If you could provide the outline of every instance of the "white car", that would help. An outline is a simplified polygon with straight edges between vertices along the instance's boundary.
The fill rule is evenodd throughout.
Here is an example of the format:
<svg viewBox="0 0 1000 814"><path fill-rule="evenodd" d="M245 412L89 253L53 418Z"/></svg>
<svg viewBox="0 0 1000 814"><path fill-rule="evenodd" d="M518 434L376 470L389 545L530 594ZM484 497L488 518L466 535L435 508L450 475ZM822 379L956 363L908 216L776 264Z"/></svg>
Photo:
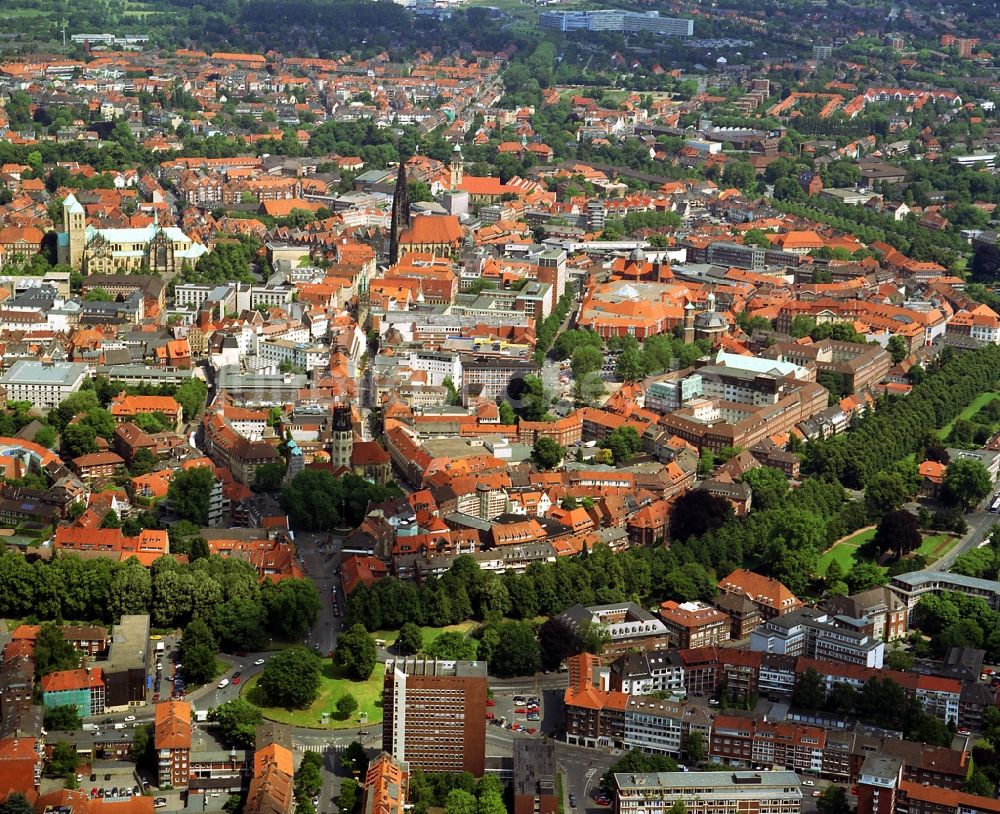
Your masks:
<svg viewBox="0 0 1000 814"><path fill-rule="evenodd" d="M136 717L133 715L128 715L123 719L127 722L132 722L136 720Z"/></svg>
<svg viewBox="0 0 1000 814"><path fill-rule="evenodd" d="M264 658L260 658L254 661L254 666L260 666L264 664L265 663L265 659Z"/></svg>
<svg viewBox="0 0 1000 814"><path fill-rule="evenodd" d="M811 787L815 786L815 782L810 780L802 780L802 785L807 787Z"/></svg>
<svg viewBox="0 0 1000 814"><path fill-rule="evenodd" d="M219 682L218 687L220 689L222 689L228 686L230 682L228 678L224 678Z"/></svg>

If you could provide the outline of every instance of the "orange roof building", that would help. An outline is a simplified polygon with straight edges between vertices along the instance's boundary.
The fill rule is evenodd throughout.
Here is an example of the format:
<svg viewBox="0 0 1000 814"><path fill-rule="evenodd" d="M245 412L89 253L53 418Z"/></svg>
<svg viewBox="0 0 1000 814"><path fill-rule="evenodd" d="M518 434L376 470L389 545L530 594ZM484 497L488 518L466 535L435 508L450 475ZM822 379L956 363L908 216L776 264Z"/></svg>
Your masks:
<svg viewBox="0 0 1000 814"><path fill-rule="evenodd" d="M289 749L272 743L256 751L254 755L253 773L244 809L245 814L291 814L295 802L293 785L294 767L293 755Z"/></svg>
<svg viewBox="0 0 1000 814"><path fill-rule="evenodd" d="M763 618L767 620L785 614L803 607L804 603L798 598L781 582L745 569L736 569L717 584L722 593L745 597L757 606Z"/></svg>
<svg viewBox="0 0 1000 814"><path fill-rule="evenodd" d="M158 755L158 785L184 789L188 784L190 752L192 743L191 704L187 701L167 701L156 704L154 728L154 745Z"/></svg>

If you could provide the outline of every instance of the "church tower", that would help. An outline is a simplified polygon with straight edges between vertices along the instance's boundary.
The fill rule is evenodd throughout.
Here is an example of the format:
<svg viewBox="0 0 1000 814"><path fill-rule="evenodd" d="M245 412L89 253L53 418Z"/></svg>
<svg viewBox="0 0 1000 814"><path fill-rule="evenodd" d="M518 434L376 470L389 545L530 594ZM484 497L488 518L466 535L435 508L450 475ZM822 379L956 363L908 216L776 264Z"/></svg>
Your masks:
<svg viewBox="0 0 1000 814"><path fill-rule="evenodd" d="M334 468L345 467L350 467L353 451L354 436L352 418L352 412L350 406L338 405L333 408L331 437L330 446L331 462Z"/></svg>
<svg viewBox="0 0 1000 814"><path fill-rule="evenodd" d="M66 234L67 243L65 256L60 250L60 261L70 265L73 270L82 271L86 244L86 234L85 211L74 195L70 193L63 202L63 229Z"/></svg>
<svg viewBox="0 0 1000 814"><path fill-rule="evenodd" d="M464 160L461 151L460 145L456 144L453 151L450 163L450 185L451 191L455 191L462 184L464 169Z"/></svg>
<svg viewBox="0 0 1000 814"><path fill-rule="evenodd" d="M390 230L389 265L397 264L399 257L399 237L401 232L410 225L410 219L407 181L404 161L400 159L393 197Z"/></svg>

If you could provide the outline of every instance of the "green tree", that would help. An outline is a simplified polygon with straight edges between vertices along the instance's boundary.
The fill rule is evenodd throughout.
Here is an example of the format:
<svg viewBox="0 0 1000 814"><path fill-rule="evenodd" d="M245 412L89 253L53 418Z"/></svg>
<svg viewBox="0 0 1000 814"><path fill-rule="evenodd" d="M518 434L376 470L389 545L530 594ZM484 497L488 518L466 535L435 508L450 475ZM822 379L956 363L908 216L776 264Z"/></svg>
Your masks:
<svg viewBox="0 0 1000 814"><path fill-rule="evenodd" d="M535 442L532 451L532 459L537 466L541 469L553 469L562 462L564 454L564 449L554 440L547 436L539 436Z"/></svg>
<svg viewBox="0 0 1000 814"><path fill-rule="evenodd" d="M338 808L341 814L351 814L357 806L359 801L359 786L357 781L352 778L347 778L341 781L340 792L338 799Z"/></svg>
<svg viewBox="0 0 1000 814"><path fill-rule="evenodd" d="M223 739L227 746L240 749L252 749L254 744L256 727L263 721L260 709L242 698L236 698L213 708L209 715L210 720L217 722Z"/></svg>
<svg viewBox="0 0 1000 814"><path fill-rule="evenodd" d="M367 753L362 744L357 741L352 741L346 748L342 754L340 762L342 768L354 774L363 775L367 770L369 762Z"/></svg>
<svg viewBox="0 0 1000 814"><path fill-rule="evenodd" d="M909 349L906 340L900 335L893 335L889 340L887 344L887 351L892 355L893 364L898 364L904 360L909 354Z"/></svg>
<svg viewBox="0 0 1000 814"><path fill-rule="evenodd" d="M138 449L133 456L129 467L129 471L133 477L148 474L152 472L157 462L156 456L148 449L144 447Z"/></svg>
<svg viewBox="0 0 1000 814"><path fill-rule="evenodd" d="M948 465L944 479L943 494L948 501L967 510L971 509L989 494L993 484L988 472L981 462L973 458L959 458Z"/></svg>
<svg viewBox="0 0 1000 814"><path fill-rule="evenodd" d="M445 804L445 810L446 814L477 814L477 801L474 795L466 791L459 789L452 789L447 796Z"/></svg>
<svg viewBox="0 0 1000 814"><path fill-rule="evenodd" d="M642 448L642 441L636 429L631 426L624 425L614 429L604 440L601 446L611 452L614 461L617 466L626 465Z"/></svg>
<svg viewBox="0 0 1000 814"><path fill-rule="evenodd" d="M61 435L62 448L63 456L67 459L72 459L84 455L93 453L97 451L97 446L96 442L97 434L93 427L86 423L79 422L66 426Z"/></svg>
<svg viewBox="0 0 1000 814"><path fill-rule="evenodd" d="M211 630L202 619L193 619L184 629L179 646L179 654L181 659L183 675L188 682L194 684L203 684L213 679L217 669L217 645Z"/></svg>
<svg viewBox="0 0 1000 814"><path fill-rule="evenodd" d="M743 244L749 246L755 246L765 248L769 248L771 244L764 231L758 228L753 228L744 233Z"/></svg>
<svg viewBox="0 0 1000 814"><path fill-rule="evenodd" d="M337 700L336 709L339 717L344 720L349 719L354 712L358 709L358 702L354 695L350 692L346 692Z"/></svg>
<svg viewBox="0 0 1000 814"><path fill-rule="evenodd" d="M410 622L403 625L399 632L396 642L396 651L403 655L411 655L420 652L423 646L423 636L421 630L416 624Z"/></svg>
<svg viewBox="0 0 1000 814"><path fill-rule="evenodd" d="M847 795L847 791L843 786L833 785L829 785L821 794L816 803L816 808L819 814L851 814L851 807Z"/></svg>
<svg viewBox="0 0 1000 814"><path fill-rule="evenodd" d="M917 517L910 512L903 509L886 513L879 522L872 542L879 552L895 551L897 556L901 557L914 551L921 545L922 537L918 528Z"/></svg>
<svg viewBox="0 0 1000 814"><path fill-rule="evenodd" d="M168 499L174 513L181 518L202 526L207 525L211 493L215 485L215 474L209 467L200 466L185 470L178 470L171 479L168 491Z"/></svg>
<svg viewBox="0 0 1000 814"><path fill-rule="evenodd" d="M34 814L34 809L23 794L19 792L13 792L7 796L6 800L0 804L0 814Z"/></svg>
<svg viewBox="0 0 1000 814"><path fill-rule="evenodd" d="M703 735L699 732L690 732L684 744L684 753L687 760L696 765L701 763L705 756L705 745Z"/></svg>
<svg viewBox="0 0 1000 814"><path fill-rule="evenodd" d="M261 491L276 492L281 488L286 472L286 465L282 462L275 462L257 466L255 473L255 487Z"/></svg>
<svg viewBox="0 0 1000 814"><path fill-rule="evenodd" d="M604 355L600 348L589 345L584 345L579 347L573 352L571 364L571 369L574 376L579 379L591 372L600 370L604 362Z"/></svg>
<svg viewBox="0 0 1000 814"><path fill-rule="evenodd" d="M908 497L906 485L900 474L895 471L885 471L874 474L865 487L865 500L869 515L873 519L877 519L887 513L898 509Z"/></svg>
<svg viewBox="0 0 1000 814"><path fill-rule="evenodd" d="M480 641L479 656L489 663L491 673L503 677L531 675L538 671L541 661L540 649L531 623L506 619L494 628L496 636L488 640L486 636Z"/></svg>
<svg viewBox="0 0 1000 814"><path fill-rule="evenodd" d="M861 561L855 563L844 579L851 594L858 593L883 584L888 580L885 574L875 563Z"/></svg>
<svg viewBox="0 0 1000 814"><path fill-rule="evenodd" d="M207 385L203 380L197 377L192 377L178 386L174 396L175 400L181 405L184 418L189 421L196 417L205 405L208 390Z"/></svg>
<svg viewBox="0 0 1000 814"><path fill-rule="evenodd" d="M477 806L477 814L507 814L505 805L502 797L500 793L494 790L489 790L480 795Z"/></svg>
<svg viewBox="0 0 1000 814"><path fill-rule="evenodd" d="M54 622L46 622L41 625L35 644L35 664L36 678L58 671L76 669L80 663L80 656L72 644L65 639L61 624Z"/></svg>
<svg viewBox="0 0 1000 814"><path fill-rule="evenodd" d="M963 789L967 793L983 797L993 798L996 791L996 783L989 778L984 772L975 769L965 782ZM821 812L821 814L841 814L841 812Z"/></svg>
<svg viewBox="0 0 1000 814"><path fill-rule="evenodd" d="M362 624L355 624L348 630L340 634L334 654L334 663L354 679L364 681L369 678L377 662L377 653L374 640Z"/></svg>
<svg viewBox="0 0 1000 814"><path fill-rule="evenodd" d="M515 424L517 419L514 411L509 402L501 399L498 404L500 424L507 426Z"/></svg>
<svg viewBox="0 0 1000 814"><path fill-rule="evenodd" d="M455 631L448 631L436 637L433 642L424 649L425 655L431 658L436 658L444 660L473 660L476 656L476 642L461 632Z"/></svg>
<svg viewBox="0 0 1000 814"><path fill-rule="evenodd" d="M821 677L815 669L810 667L803 672L796 683L793 693L792 700L794 706L807 710L817 710L821 708L826 699Z"/></svg>
<svg viewBox="0 0 1000 814"><path fill-rule="evenodd" d="M645 367L642 354L637 346L629 345L619 353L615 366L615 374L616 378L626 382L639 381L645 374Z"/></svg>
<svg viewBox="0 0 1000 814"><path fill-rule="evenodd" d="M759 511L778 507L785 499L789 491L789 482L783 472L771 467L760 467L750 470L743 475L742 480L752 488L752 504L755 510Z"/></svg>
<svg viewBox="0 0 1000 814"><path fill-rule="evenodd" d="M266 701L270 705L291 709L308 707L315 700L320 684L320 660L314 653L303 647L294 647L278 653L270 658L262 674L258 684Z"/></svg>
<svg viewBox="0 0 1000 814"><path fill-rule="evenodd" d="M65 777L70 778L74 776L76 768L80 760L74 744L64 741L60 741L55 744L45 767L45 774L50 777Z"/></svg>
<svg viewBox="0 0 1000 814"><path fill-rule="evenodd" d="M317 588L310 579L284 579L276 584L268 582L263 585L261 591L261 599L268 628L273 636L289 641L297 641L315 624L318 617L321 602Z"/></svg>
<svg viewBox="0 0 1000 814"><path fill-rule="evenodd" d="M42 425L35 434L34 442L42 446L51 449L55 448L58 436L58 434L54 427L47 425Z"/></svg>
<svg viewBox="0 0 1000 814"><path fill-rule="evenodd" d="M234 597L219 604L215 609L211 619L211 626L222 648L231 652L235 651L256 652L264 649L268 644L267 621L262 604L254 599L241 597Z"/></svg>
<svg viewBox="0 0 1000 814"><path fill-rule="evenodd" d="M402 495L401 491L393 484L383 485L375 484L353 474L337 477L327 470L305 469L284 485L281 492L281 503L297 527L313 530L327 530L345 525L355 527L363 520L370 502L380 502Z"/></svg>
<svg viewBox="0 0 1000 814"><path fill-rule="evenodd" d="M70 704L51 707L46 707L44 717L44 725L47 730L52 731L73 731L79 728L81 723L80 715L77 706Z"/></svg>

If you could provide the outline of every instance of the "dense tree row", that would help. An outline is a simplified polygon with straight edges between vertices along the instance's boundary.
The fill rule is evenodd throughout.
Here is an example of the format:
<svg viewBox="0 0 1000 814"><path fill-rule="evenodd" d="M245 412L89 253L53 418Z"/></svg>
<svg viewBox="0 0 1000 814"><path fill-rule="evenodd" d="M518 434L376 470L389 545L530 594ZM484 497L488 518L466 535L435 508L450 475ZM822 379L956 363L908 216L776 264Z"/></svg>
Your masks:
<svg viewBox="0 0 1000 814"><path fill-rule="evenodd" d="M683 544L672 548L638 548L616 555L602 545L578 558L560 558L554 563L532 563L524 574L506 573L502 575L480 570L474 559L466 555L458 557L449 572L436 579L427 579L418 585L389 577L368 588L361 586L352 593L347 604L347 621L361 623L369 630L400 628L408 622L438 626L457 623L470 619L484 620L498 615L529 620L539 615L553 615L574 604L598 604L650 597L687 600L712 598L715 591L713 577Z"/></svg>
<svg viewBox="0 0 1000 814"><path fill-rule="evenodd" d="M987 661L991 664L1000 657L1000 613L991 609L983 599L959 593L946 593L942 595L928 594L920 600L913 612L913 625L923 633L931 636L931 650L941 656L951 647L985 648Z"/></svg>
<svg viewBox="0 0 1000 814"><path fill-rule="evenodd" d="M28 563L19 553L0 553L0 616L89 621L111 625L124 614L151 613L153 626L163 628L185 627L193 618L207 621L223 648L253 651L262 648L271 636L287 640L298 640L314 622L321 602L314 586L307 580L291 579L259 585L256 569L247 562L235 558L203 557L190 564L180 564L171 556L160 557L148 570L133 559L122 563L103 558L85 560L72 556L58 557L49 562Z"/></svg>
<svg viewBox="0 0 1000 814"><path fill-rule="evenodd" d="M358 526L364 518L370 502L376 503L402 496L402 492L393 484L379 485L352 474L336 478L329 470L305 469L284 486L281 493L281 502L296 527L312 530L325 530L348 526L352 528Z"/></svg>
<svg viewBox="0 0 1000 814"><path fill-rule="evenodd" d="M886 729L903 731L906 740L949 746L955 731L937 718L926 712L917 698L907 696L903 688L890 678L871 677L859 691L845 683L837 683L827 695L821 677L813 668L809 668L798 678L792 699L795 706L810 711L822 710L839 715L855 715L863 721Z"/></svg>
<svg viewBox="0 0 1000 814"><path fill-rule="evenodd" d="M926 444L928 431L932 428L944 426L979 395L994 388L1000 359L1000 346L990 345L983 348L952 357L945 351L938 369L930 373L904 397L883 397L876 410L859 420L851 432L826 440L810 443L806 449L805 472L836 478L849 487L860 488L887 465L915 452Z"/></svg>

